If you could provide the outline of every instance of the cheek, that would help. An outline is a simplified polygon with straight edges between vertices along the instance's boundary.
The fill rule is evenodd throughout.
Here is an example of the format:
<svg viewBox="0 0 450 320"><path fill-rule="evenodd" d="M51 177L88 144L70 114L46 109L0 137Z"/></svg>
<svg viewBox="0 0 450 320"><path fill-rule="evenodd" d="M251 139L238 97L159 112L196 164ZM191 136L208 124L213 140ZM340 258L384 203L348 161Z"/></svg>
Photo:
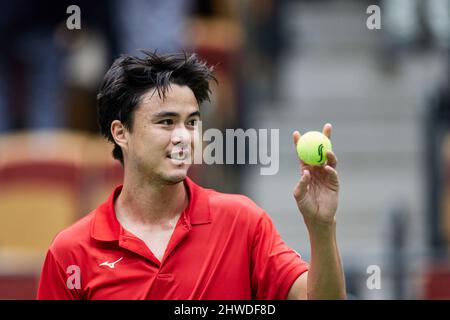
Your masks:
<svg viewBox="0 0 450 320"><path fill-rule="evenodd" d="M151 128L148 128L139 138L138 144L139 143L142 150L146 152L150 151L155 153L155 155L166 152L171 140L171 136L170 131Z"/></svg>
<svg viewBox="0 0 450 320"><path fill-rule="evenodd" d="M164 142L164 135L153 128L146 126L142 126L134 131L130 140L130 151L141 157L148 157L148 155L157 154L157 150L160 149Z"/></svg>
<svg viewBox="0 0 450 320"><path fill-rule="evenodd" d="M191 141L191 146L194 147L200 143L201 143L201 137L200 137L198 132L193 131L193 133L192 131L190 135Z"/></svg>

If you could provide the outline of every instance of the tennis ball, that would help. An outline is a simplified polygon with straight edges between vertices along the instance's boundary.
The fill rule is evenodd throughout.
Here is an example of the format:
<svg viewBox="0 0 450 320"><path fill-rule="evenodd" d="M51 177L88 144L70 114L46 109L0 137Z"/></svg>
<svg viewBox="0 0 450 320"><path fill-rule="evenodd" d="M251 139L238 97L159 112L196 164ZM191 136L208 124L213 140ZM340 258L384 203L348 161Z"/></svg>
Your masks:
<svg viewBox="0 0 450 320"><path fill-rule="evenodd" d="M299 140L296 147L298 156L304 162L309 165L315 166L324 164L328 160L326 155L327 151L332 150L332 145L328 137L320 132L316 131L311 131L302 135Z"/></svg>

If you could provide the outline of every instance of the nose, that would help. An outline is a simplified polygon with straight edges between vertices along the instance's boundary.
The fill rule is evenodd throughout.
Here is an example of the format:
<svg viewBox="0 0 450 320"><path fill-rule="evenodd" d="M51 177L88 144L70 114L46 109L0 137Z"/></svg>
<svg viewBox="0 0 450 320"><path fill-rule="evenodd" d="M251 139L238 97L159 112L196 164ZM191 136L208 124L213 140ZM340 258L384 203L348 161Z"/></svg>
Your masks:
<svg viewBox="0 0 450 320"><path fill-rule="evenodd" d="M174 145L181 144L185 145L189 145L191 141L191 135L189 131L184 126L182 127L176 128L172 133L172 135L171 140Z"/></svg>

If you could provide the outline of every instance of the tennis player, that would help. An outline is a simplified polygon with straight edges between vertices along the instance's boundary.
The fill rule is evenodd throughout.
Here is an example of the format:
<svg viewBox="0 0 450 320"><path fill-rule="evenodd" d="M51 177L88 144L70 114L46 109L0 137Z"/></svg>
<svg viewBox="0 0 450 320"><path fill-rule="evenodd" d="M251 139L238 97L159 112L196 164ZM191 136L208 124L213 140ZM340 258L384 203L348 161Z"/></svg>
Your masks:
<svg viewBox="0 0 450 320"><path fill-rule="evenodd" d="M98 95L98 113L101 132L114 145L113 156L122 163L124 171L123 185L117 186L106 201L79 221L58 234L49 248L44 264L37 295L39 299L346 299L344 279L336 238L336 213L338 202L339 185L335 154L328 152L328 164L318 167L311 167L301 164L300 179L294 190L294 197L309 234L311 253L311 263L305 262L298 253L284 243L267 213L248 198L241 195L220 193L197 185L187 175L194 150L193 136L200 117L200 104L210 97L209 83L214 77L211 69L195 55L182 54L160 55L145 51L143 57L124 55L117 59L106 74ZM322 132L330 138L332 127L327 123ZM294 145L298 141L300 134L296 130L293 134Z"/></svg>

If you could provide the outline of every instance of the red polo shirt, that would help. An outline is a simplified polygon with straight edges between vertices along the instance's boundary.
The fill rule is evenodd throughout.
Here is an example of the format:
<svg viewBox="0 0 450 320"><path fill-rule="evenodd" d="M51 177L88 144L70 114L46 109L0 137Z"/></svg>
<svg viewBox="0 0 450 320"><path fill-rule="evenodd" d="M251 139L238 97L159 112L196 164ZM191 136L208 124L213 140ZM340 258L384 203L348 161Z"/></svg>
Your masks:
<svg viewBox="0 0 450 320"><path fill-rule="evenodd" d="M122 186L117 187L106 202L76 223L57 235L48 251L41 276L37 298L42 299L285 299L293 282L309 267L298 254L283 242L268 215L246 196L225 194L200 187L187 177L185 181L189 196L189 204L180 217L169 242L162 261L158 261L144 242L122 227L116 218L114 201L120 193Z"/></svg>

